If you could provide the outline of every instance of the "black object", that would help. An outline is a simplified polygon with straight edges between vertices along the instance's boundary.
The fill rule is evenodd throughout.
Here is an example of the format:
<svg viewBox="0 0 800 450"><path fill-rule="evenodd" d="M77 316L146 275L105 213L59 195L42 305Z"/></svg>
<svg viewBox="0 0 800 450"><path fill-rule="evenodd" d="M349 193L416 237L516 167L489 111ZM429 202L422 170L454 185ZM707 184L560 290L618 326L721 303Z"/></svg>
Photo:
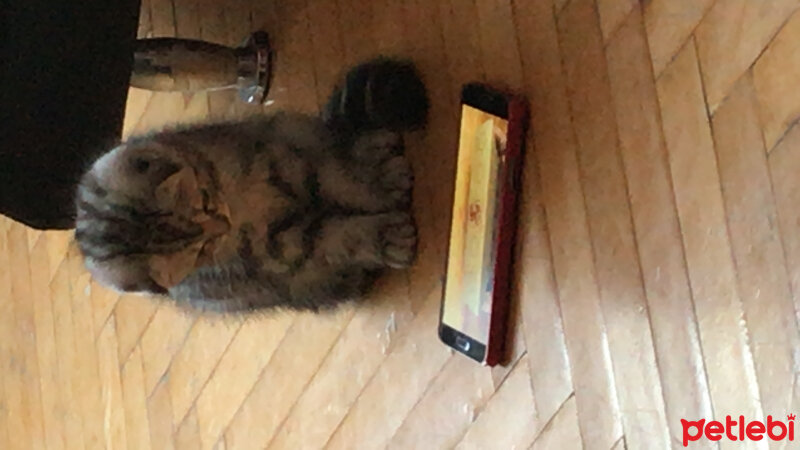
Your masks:
<svg viewBox="0 0 800 450"><path fill-rule="evenodd" d="M398 131L409 131L423 126L427 118L429 103L424 85L418 72L411 62L381 57L361 64L348 71L342 82L334 91L323 111L323 118L329 126L345 139L354 133L378 129L388 129Z"/></svg>
<svg viewBox="0 0 800 450"><path fill-rule="evenodd" d="M0 14L0 142L0 213L37 229L68 229L74 226L74 190L83 172L97 155L120 137L131 71L140 4L138 0L86 0L79 2L56 0L6 0Z"/></svg>

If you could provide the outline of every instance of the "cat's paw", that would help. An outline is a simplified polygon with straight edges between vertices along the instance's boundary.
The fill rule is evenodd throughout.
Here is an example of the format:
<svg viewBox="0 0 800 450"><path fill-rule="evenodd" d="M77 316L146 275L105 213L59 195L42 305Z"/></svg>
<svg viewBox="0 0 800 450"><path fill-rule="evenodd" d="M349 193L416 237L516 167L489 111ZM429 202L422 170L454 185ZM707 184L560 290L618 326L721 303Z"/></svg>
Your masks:
<svg viewBox="0 0 800 450"><path fill-rule="evenodd" d="M387 160L382 164L380 182L383 190L394 205L401 207L407 207L411 202L411 192L414 180L413 173L411 166L407 159L402 156L395 156Z"/></svg>
<svg viewBox="0 0 800 450"><path fill-rule="evenodd" d="M381 252L383 261L386 266L397 269L403 269L411 266L416 256L417 246L417 229L412 216L407 213L394 213L389 215L381 233Z"/></svg>

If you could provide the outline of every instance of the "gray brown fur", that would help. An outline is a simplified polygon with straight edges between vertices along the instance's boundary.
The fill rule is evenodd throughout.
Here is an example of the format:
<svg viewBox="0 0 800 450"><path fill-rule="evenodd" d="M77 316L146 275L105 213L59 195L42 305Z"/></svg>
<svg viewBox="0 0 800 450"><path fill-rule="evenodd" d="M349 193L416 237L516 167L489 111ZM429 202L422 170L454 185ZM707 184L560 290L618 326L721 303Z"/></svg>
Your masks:
<svg viewBox="0 0 800 450"><path fill-rule="evenodd" d="M384 269L409 267L416 253L416 228L409 210L413 174L403 154L401 136L396 132L376 131L358 136L349 148L337 148L334 136L319 119L282 112L271 117L257 117L243 121L170 130L129 140L99 159L83 179L77 194L78 211L76 237L89 267L99 280L119 290L166 294L178 302L205 309L235 311L273 307L318 310L361 296ZM178 283L164 289L153 279L153 256L178 254L194 245L202 245L201 255L212 254L202 242L208 232L197 221L223 221L215 206L223 204L229 208L229 229L211 239L214 258L195 267ZM158 197L163 182L188 166L195 177L198 192L180 192L175 199ZM192 207L187 199L195 199Z"/></svg>

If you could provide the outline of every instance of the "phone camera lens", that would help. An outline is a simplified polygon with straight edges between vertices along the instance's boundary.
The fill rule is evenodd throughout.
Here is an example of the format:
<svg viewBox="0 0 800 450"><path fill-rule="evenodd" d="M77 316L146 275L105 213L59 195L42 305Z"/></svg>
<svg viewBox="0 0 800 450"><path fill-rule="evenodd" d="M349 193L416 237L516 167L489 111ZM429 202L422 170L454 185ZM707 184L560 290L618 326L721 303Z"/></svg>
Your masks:
<svg viewBox="0 0 800 450"><path fill-rule="evenodd" d="M462 337L457 337L456 340L456 345L464 351L467 352L470 350L471 346L470 342Z"/></svg>

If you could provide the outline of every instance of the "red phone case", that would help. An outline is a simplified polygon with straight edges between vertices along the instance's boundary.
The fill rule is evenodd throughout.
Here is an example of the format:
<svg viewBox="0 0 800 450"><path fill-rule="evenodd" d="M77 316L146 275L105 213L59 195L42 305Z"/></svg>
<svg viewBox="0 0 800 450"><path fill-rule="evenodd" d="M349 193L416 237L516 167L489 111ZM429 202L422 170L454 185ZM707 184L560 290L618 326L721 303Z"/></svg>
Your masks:
<svg viewBox="0 0 800 450"><path fill-rule="evenodd" d="M523 98L511 95L508 99L508 131L506 151L506 161L499 176L503 183L500 199L499 226L494 274L495 273L489 336L485 360L485 364L493 366L499 363L505 356L505 347L511 296L511 282L513 259L513 252L516 235L517 203L519 180L521 174L522 156L528 119L528 106Z"/></svg>

